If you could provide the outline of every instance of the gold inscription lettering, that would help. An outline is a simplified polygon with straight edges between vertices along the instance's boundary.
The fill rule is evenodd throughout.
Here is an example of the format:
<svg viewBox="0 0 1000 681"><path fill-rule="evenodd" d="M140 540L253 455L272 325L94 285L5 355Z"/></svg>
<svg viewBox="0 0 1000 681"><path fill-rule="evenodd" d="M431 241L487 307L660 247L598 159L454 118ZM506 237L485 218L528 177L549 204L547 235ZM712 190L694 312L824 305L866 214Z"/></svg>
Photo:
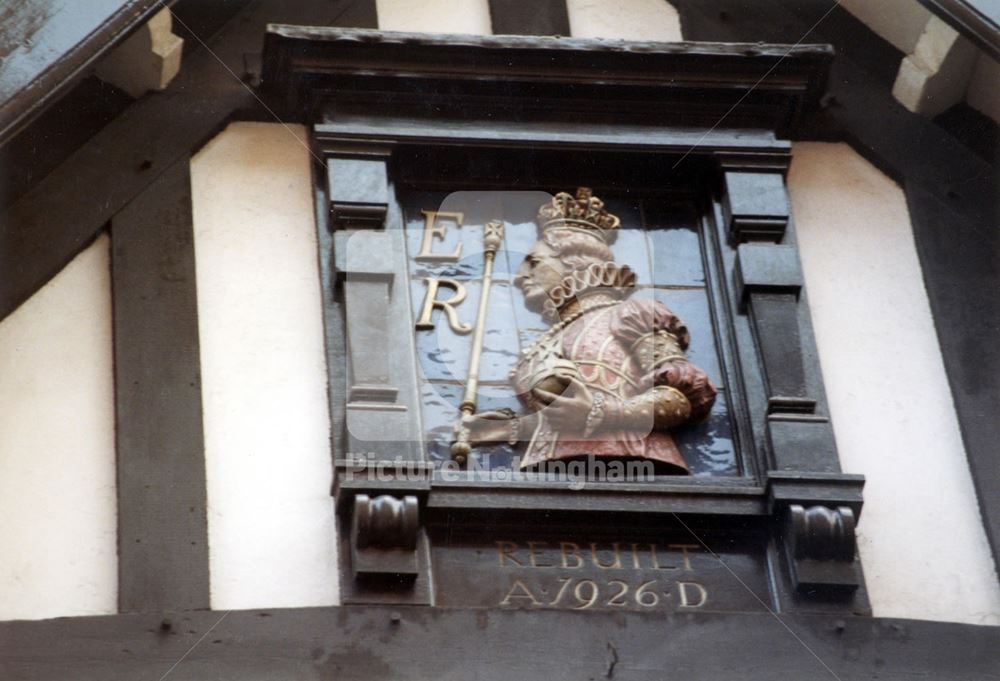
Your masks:
<svg viewBox="0 0 1000 681"><path fill-rule="evenodd" d="M435 325L432 315L435 308L444 310L451 328L456 334L465 335L472 331L473 325L460 323L456 308L466 297L466 289L461 283L449 278L423 278L427 288L421 314L416 324L416 329L425 330L433 329ZM454 289L456 294L448 300L437 300L438 289L443 286Z"/></svg>
<svg viewBox="0 0 1000 681"><path fill-rule="evenodd" d="M680 607L700 608L706 603L708 596L706 589L700 584L693 582L679 582L677 584L680 596ZM697 602L693 602L689 596L688 588L693 589L698 599Z"/></svg>
<svg viewBox="0 0 1000 681"><path fill-rule="evenodd" d="M546 542L527 541L531 567L540 568L554 567L552 564L542 563L538 560L538 555L536 552L539 547L545 548Z"/></svg>
<svg viewBox="0 0 1000 681"><path fill-rule="evenodd" d="M594 581L587 579L579 581L574 589L574 596L579 604L573 609L587 609L594 605L597 600L599 594L599 590L597 585ZM584 587L590 592L589 596L583 595Z"/></svg>
<svg viewBox="0 0 1000 681"><path fill-rule="evenodd" d="M508 560L515 565L519 567L525 566L514 556L514 552L518 550L518 546L515 542L505 541L496 541L498 551L499 567L505 567L505 560Z"/></svg>
<svg viewBox="0 0 1000 681"><path fill-rule="evenodd" d="M452 221L457 227L461 228L464 215L460 212L442 212L422 210L425 221L421 250L414 258L421 261L444 262L455 262L460 258L463 243L459 242L452 253L433 253L433 242L434 236L444 241L447 231L447 225L438 221Z"/></svg>
<svg viewBox="0 0 1000 681"><path fill-rule="evenodd" d="M649 544L652 565L653 569L662 570L676 570L677 568L673 566L661 566L659 559L657 545L653 543Z"/></svg>
<svg viewBox="0 0 1000 681"><path fill-rule="evenodd" d="M555 606L559 604L572 581L572 578L567 577L565 578L561 578L558 580L561 584L558 592L555 598L549 605L551 606Z"/></svg>
<svg viewBox="0 0 1000 681"><path fill-rule="evenodd" d="M662 544L635 542L506 541L496 540L497 564L500 568L521 568L498 605L531 608L557 608L583 610L599 608L643 610L652 609L673 602L675 607L687 610L703 609L709 602L708 589L697 580L692 552L702 549L698 544ZM689 572L688 581L675 581L671 578L649 579L651 570ZM612 579L624 573L586 576L595 569L605 571L618 569L628 571L628 576ZM665 555L673 555L674 566L665 563ZM527 572L538 568L543 572ZM649 550L649 559L642 557Z"/></svg>
<svg viewBox="0 0 1000 681"><path fill-rule="evenodd" d="M568 542L560 542L561 568L580 569L583 565L583 560L579 553L579 547L576 543ZM572 557L573 563L569 562Z"/></svg>
<svg viewBox="0 0 1000 681"><path fill-rule="evenodd" d="M580 579L566 576L557 578L555 587L550 589L550 584L546 579L538 583L526 578L514 579L499 605L574 609L583 610L598 607L634 609L653 609L664 603L663 596L672 601L673 593L661 590L667 585L655 580L647 580L636 586L625 580ZM708 591L701 583L690 581L676 581L676 588L678 599L677 608L700 609L706 605L709 599ZM528 567L510 555L520 547L512 542L498 542L501 558ZM555 595L548 601L542 601L551 594Z"/></svg>
<svg viewBox="0 0 1000 681"><path fill-rule="evenodd" d="M619 542L612 543L612 549L614 558L612 562L607 564L602 563L600 560L596 543L591 543L591 553L594 565L601 569L622 568L619 546Z"/></svg>
<svg viewBox="0 0 1000 681"><path fill-rule="evenodd" d="M649 608L655 607L659 602L659 596L655 590L656 581L652 580L643 583L639 586L634 595L635 600L638 605Z"/></svg>
<svg viewBox="0 0 1000 681"><path fill-rule="evenodd" d="M616 586L619 590L610 597L606 603L607 606L618 607L626 607L628 604L625 599L629 589L628 583L620 580L609 580L609 586Z"/></svg>
<svg viewBox="0 0 1000 681"><path fill-rule="evenodd" d="M686 571L692 571L692 567L690 561L689 550L698 550L701 548L697 545L691 544L671 544L667 546L669 550L679 550L682 552L684 569Z"/></svg>
<svg viewBox="0 0 1000 681"><path fill-rule="evenodd" d="M528 587L519 579L515 579L510 589L499 605L510 605L512 600L518 599L522 600L526 600L533 606L541 606L542 604L534 595Z"/></svg>

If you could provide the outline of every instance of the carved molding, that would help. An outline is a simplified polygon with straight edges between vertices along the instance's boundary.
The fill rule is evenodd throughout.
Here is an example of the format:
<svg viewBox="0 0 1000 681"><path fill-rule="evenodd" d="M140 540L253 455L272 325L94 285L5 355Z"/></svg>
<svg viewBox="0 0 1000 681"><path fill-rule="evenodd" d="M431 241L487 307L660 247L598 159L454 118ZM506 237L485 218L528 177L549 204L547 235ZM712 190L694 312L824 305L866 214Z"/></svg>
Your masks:
<svg viewBox="0 0 1000 681"><path fill-rule="evenodd" d="M394 577L409 582L416 578L420 572L417 548L420 530L419 503L415 495L407 495L400 498L390 495L370 496L366 494L357 494L354 499L350 538L352 570L356 579L367 577Z"/></svg>
<svg viewBox="0 0 1000 681"><path fill-rule="evenodd" d="M788 506L785 525L785 551L794 587L799 592L805 594L823 593L837 595L850 595L861 585L861 576L855 560L856 550L855 528L856 524L854 511L846 506L831 507L822 505L807 506L792 504Z"/></svg>
<svg viewBox="0 0 1000 681"><path fill-rule="evenodd" d="M408 495L401 499L388 495L373 497L361 493L355 497L352 533L357 548L377 547L415 549L419 525L419 505L416 496Z"/></svg>
<svg viewBox="0 0 1000 681"><path fill-rule="evenodd" d="M822 506L814 506L807 508L794 503L788 508L789 536L793 556L798 559L833 560L850 561L854 560L856 543L854 534L856 525L854 513L850 508L842 506L835 509Z"/></svg>
<svg viewBox="0 0 1000 681"><path fill-rule="evenodd" d="M644 43L530 36L454 36L279 25L270 25L265 41L262 83L278 110L294 107L307 110L335 96L338 109L370 115L374 106L421 111L428 101L427 83L441 78L440 65L454 63L456 53L462 55L462 69L448 72L448 96L434 99L435 113L469 95L477 98L496 92L508 102L529 103L543 111L549 102L559 102L558 111L589 116L599 104L605 110L621 107L625 116L667 115L696 116L710 125L725 116L730 128L793 127L802 115L817 106L833 56L831 48L821 45L779 45L718 43ZM739 107L733 107L734 92L745 92ZM600 88L599 99L586 95ZM378 88L364 87L377 78Z"/></svg>

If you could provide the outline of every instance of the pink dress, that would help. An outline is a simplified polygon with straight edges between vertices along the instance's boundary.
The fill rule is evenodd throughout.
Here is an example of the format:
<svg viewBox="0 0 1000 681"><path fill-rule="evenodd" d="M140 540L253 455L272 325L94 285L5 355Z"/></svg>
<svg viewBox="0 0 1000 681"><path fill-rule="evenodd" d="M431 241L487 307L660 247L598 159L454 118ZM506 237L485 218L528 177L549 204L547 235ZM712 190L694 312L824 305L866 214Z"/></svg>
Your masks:
<svg viewBox="0 0 1000 681"><path fill-rule="evenodd" d="M590 390L603 392L606 402L627 400L647 392L655 386L669 386L683 393L691 405L690 422L705 419L713 405L717 390L703 370L680 357L645 368L641 359L633 349L641 338L662 330L676 337L680 350L686 349L690 341L688 331L679 318L660 302L648 299L629 299L587 312L567 325L552 342L553 352L522 357L513 373L513 382L520 398L529 408L539 413L539 422L521 462L521 468L534 468L547 461L580 459L590 457L621 460L644 459L653 461L660 473L687 474L688 467L670 432L653 429L652 423L642 431L603 431L587 438L582 435L584 423L575 433L556 432L544 417L544 406L532 397L530 390L540 374L546 372L545 362L571 360L582 380Z"/></svg>

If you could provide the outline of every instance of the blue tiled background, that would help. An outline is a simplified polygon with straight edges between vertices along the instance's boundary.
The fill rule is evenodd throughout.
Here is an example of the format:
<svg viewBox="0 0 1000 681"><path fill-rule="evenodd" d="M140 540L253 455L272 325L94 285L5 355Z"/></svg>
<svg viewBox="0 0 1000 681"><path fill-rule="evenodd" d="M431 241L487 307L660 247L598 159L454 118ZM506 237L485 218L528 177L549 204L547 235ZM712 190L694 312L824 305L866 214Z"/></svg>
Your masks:
<svg viewBox="0 0 1000 681"><path fill-rule="evenodd" d="M482 239L484 223L501 215L505 223L505 243L495 263L480 376L479 409L483 411L505 407L522 410L506 381L520 351L549 327L539 315L526 309L520 291L512 285L513 275L536 239L535 212L547 200L542 193L457 192L449 193L412 192L403 196L411 294L415 311L420 312L426 292L425 277L449 277L464 284L468 296L458 309L460 321L474 325L480 292L483 262ZM694 475L739 475L730 416L711 317L696 213L690 204L613 199L605 199L607 208L622 219L622 227L613 249L618 262L630 265L638 277L639 287L634 295L659 299L683 320L691 332L690 360L708 372L721 391L708 420L673 431ZM434 312L435 329L414 331L420 360L422 407L428 449L434 460L446 461L465 381L473 336L453 333L441 311ZM457 263L418 262L415 258L421 247L425 219L422 211L459 212L465 214L461 228L448 219L445 239L434 238L433 252L450 254L460 242L463 254ZM478 448L475 455L492 467L507 466L516 452L509 445ZM451 289L443 289L439 297L450 297Z"/></svg>

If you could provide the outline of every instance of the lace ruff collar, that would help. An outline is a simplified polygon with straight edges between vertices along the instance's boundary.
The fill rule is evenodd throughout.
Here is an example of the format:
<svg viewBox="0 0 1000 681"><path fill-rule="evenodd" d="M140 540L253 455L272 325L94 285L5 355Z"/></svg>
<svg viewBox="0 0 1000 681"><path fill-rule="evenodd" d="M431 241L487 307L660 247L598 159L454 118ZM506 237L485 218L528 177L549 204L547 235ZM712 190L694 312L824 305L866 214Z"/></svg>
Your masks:
<svg viewBox="0 0 1000 681"><path fill-rule="evenodd" d="M621 299L627 297L635 288L637 279L635 274L628 266L612 262L594 263L583 269L573 271L563 279L559 286L552 290L543 305L543 317L550 323L560 322L560 312L566 307L588 293L599 292Z"/></svg>

